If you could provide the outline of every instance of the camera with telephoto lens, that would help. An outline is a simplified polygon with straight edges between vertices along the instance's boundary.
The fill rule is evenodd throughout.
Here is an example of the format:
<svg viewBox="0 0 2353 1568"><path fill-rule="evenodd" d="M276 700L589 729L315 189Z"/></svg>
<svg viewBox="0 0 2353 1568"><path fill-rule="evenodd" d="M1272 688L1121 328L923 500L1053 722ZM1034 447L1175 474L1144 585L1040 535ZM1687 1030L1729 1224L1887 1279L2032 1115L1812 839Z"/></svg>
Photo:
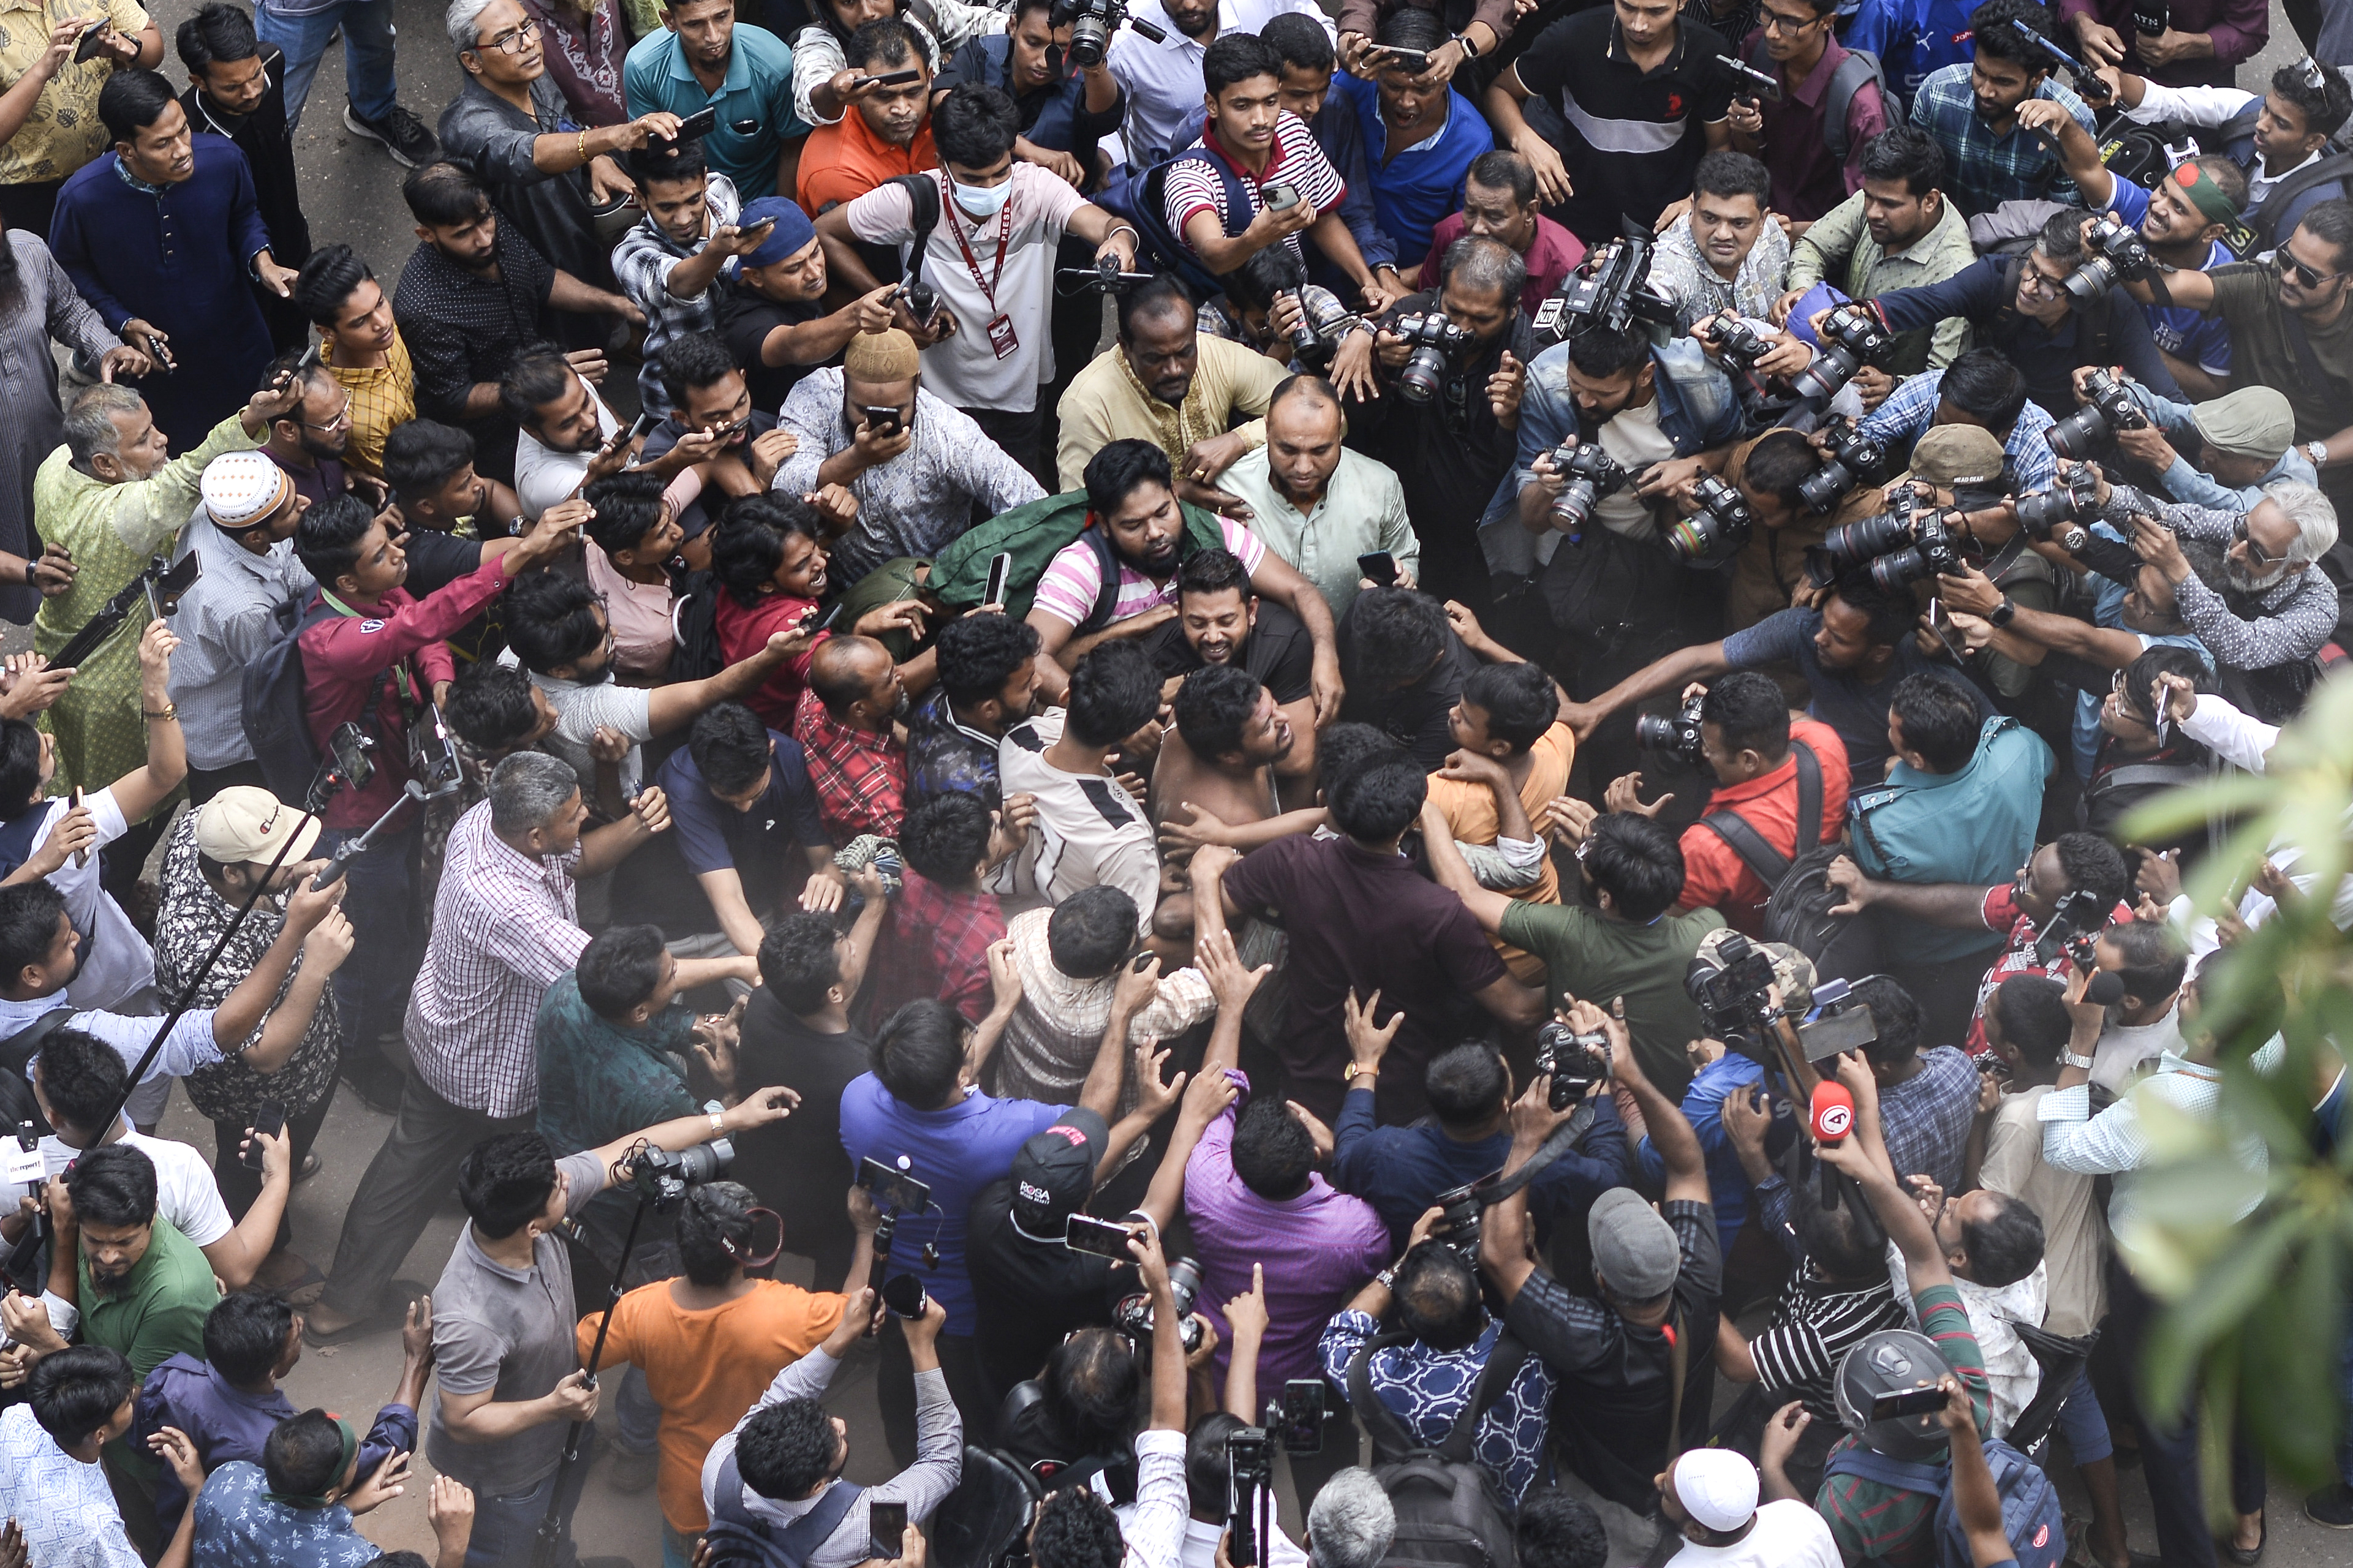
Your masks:
<svg viewBox="0 0 2353 1568"><path fill-rule="evenodd" d="M2105 369L2094 369L2086 374L2082 387L2085 404L2048 427L2044 437L2052 452L2060 458L2079 462L2108 441L2115 431L2147 428L2149 421L2125 384Z"/></svg>
<svg viewBox="0 0 2353 1568"><path fill-rule="evenodd" d="M2049 969L2063 952L2082 971L2096 967L2094 951L2100 932L2105 929L2110 907L2094 891L2078 889L2063 896L2039 932L2033 950L2036 963Z"/></svg>
<svg viewBox="0 0 2353 1568"><path fill-rule="evenodd" d="M1067 51L1069 59L1079 68L1091 69L1103 65L1112 36L1123 23L1153 43L1164 43L1167 35L1160 26L1132 17L1124 0L1054 0L1050 14L1050 25L1056 28L1068 25L1073 29Z"/></svg>
<svg viewBox="0 0 2353 1568"><path fill-rule="evenodd" d="M1770 992L1777 981L1773 956L1746 936L1736 932L1721 938L1712 957L1704 952L1691 959L1684 980L1685 993L1699 1009L1709 1034L1731 1044L1736 1035L1753 1041L1758 1037L1759 1026L1774 1016Z"/></svg>
<svg viewBox="0 0 2353 1568"><path fill-rule="evenodd" d="M2078 307L2088 306L2102 298L2116 282L2138 280L2148 272L2152 258L2146 239L2137 229L2121 223L2111 215L2104 215L2094 220L2084 236L2084 245L2092 255L2063 280L2064 289Z"/></svg>
<svg viewBox="0 0 2353 1568"><path fill-rule="evenodd" d="M1930 575L1960 571L1963 562L1947 518L1957 514L1924 510L1906 513L1891 511L1833 528L1826 533L1822 551L1843 567L1866 562L1873 584L1887 593Z"/></svg>
<svg viewBox="0 0 2353 1568"><path fill-rule="evenodd" d="M1475 334L1436 311L1402 316L1386 329L1412 347L1406 363L1398 374L1398 392L1408 401L1420 405L1435 399L1451 360L1476 343Z"/></svg>
<svg viewBox="0 0 2353 1568"><path fill-rule="evenodd" d="M1172 1295L1182 1327L1181 1331L1185 1351L1189 1354L1199 1348L1203 1324L1192 1314L1202 1278L1198 1263L1191 1258L1182 1258L1169 1263L1168 1268ZM1145 1345L1154 1331L1155 1315L1150 1292L1146 1290L1124 1296L1113 1309L1113 1324L1134 1342Z"/></svg>
<svg viewBox="0 0 2353 1568"><path fill-rule="evenodd" d="M1432 1237L1455 1250L1476 1267L1483 1214L1492 1200L1488 1194L1500 1184L1502 1173L1499 1169L1472 1182L1440 1192L1430 1202L1441 1211L1441 1218L1431 1229Z"/></svg>
<svg viewBox="0 0 2353 1568"><path fill-rule="evenodd" d="M1880 369L1894 342L1873 311L1861 304L1852 302L1832 309L1819 328L1816 356L1807 368L1792 379L1792 387L1801 398L1832 398L1866 365Z"/></svg>
<svg viewBox="0 0 2353 1568"><path fill-rule="evenodd" d="M1611 1060L1608 1037L1601 1031L1580 1032L1556 1020L1541 1026L1535 1042L1535 1071L1550 1078L1548 1106L1555 1112L1565 1110L1583 1098L1593 1086L1607 1079Z"/></svg>
<svg viewBox="0 0 2353 1568"><path fill-rule="evenodd" d="M1746 321L1736 316L1726 315L1718 318L1710 328L1714 342L1725 365L1745 371L1748 370L1775 346Z"/></svg>
<svg viewBox="0 0 2353 1568"><path fill-rule="evenodd" d="M2098 518L2097 480L2090 469L2079 462L2062 466L2059 489L2017 499L2013 506L2021 527L2031 538L2053 542L2071 552L2080 552L2092 539L2085 523Z"/></svg>
<svg viewBox="0 0 2353 1568"><path fill-rule="evenodd" d="M722 1178L735 1156L732 1141L723 1137L677 1151L667 1151L649 1145L628 1156L630 1184L637 1193L660 1209L670 1209L682 1200L690 1187Z"/></svg>
<svg viewBox="0 0 2353 1568"><path fill-rule="evenodd" d="M1854 421L1841 417L1828 422L1822 427L1827 457L1824 465L1800 481L1798 488L1801 502L1816 515L1831 513L1866 476L1883 469L1888 457L1883 443L1862 435Z"/></svg>
<svg viewBox="0 0 2353 1568"><path fill-rule="evenodd" d="M1563 489L1552 502L1551 513L1571 543L1580 543L1583 531L1599 501L1623 488L1632 477L1596 441L1557 447L1550 456L1556 472L1564 479Z"/></svg>
<svg viewBox="0 0 2353 1568"><path fill-rule="evenodd" d="M1711 475L1701 478L1694 488L1695 513L1671 525L1665 533L1669 546L1683 562L1690 563L1725 559L1739 551L1751 536L1757 521L1754 511L1738 489L1719 477Z"/></svg>
<svg viewBox="0 0 2353 1568"><path fill-rule="evenodd" d="M1670 716L1641 715L1635 721L1635 737L1639 746L1676 756L1696 767L1703 758L1702 713L1705 693L1699 690L1689 695L1676 713Z"/></svg>

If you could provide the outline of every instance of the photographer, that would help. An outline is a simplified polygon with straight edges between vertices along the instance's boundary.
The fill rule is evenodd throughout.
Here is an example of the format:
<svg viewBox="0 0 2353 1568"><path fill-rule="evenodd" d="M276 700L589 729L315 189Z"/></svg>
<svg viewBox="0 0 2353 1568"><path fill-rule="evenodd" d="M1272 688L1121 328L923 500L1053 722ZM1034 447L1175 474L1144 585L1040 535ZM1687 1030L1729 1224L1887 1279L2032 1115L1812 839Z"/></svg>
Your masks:
<svg viewBox="0 0 2353 1568"><path fill-rule="evenodd" d="M1589 1003L1578 1001L1567 1010L1572 1029L1607 1036L1613 1092L1631 1097L1662 1153L1667 1172L1663 1202L1656 1212L1630 1189L1613 1189L1596 1204L1587 1221L1595 1294L1578 1294L1537 1265L1530 1256L1525 1188L1489 1210L1482 1224L1480 1261L1488 1283L1506 1304L1505 1321L1513 1335L1538 1353L1561 1379L1563 1395L1555 1401L1555 1443L1563 1465L1600 1495L1645 1515L1656 1507L1654 1479L1672 1454L1701 1439L1712 1404L1713 1380L1703 1350L1715 1340L1722 1269L1707 1173L1697 1140L1681 1112L1644 1077L1623 1026ZM1572 1112L1548 1110L1549 1080L1538 1079L1515 1104L1506 1176L1526 1163Z"/></svg>
<svg viewBox="0 0 2353 1568"><path fill-rule="evenodd" d="M1862 144L1860 189L1810 224L1793 244L1784 293L1770 314L1777 326L1815 284L1827 281L1852 300L1868 300L1902 288L1936 284L1958 274L1975 260L1964 217L1946 197L1947 170L1943 151L1935 139L1910 126L1898 124ZM1853 379L1866 407L1876 407L1900 378L1950 365L1962 353L1968 341L1967 322L1948 317L1926 329L1899 335L1883 369L1866 366Z"/></svg>
<svg viewBox="0 0 2353 1568"><path fill-rule="evenodd" d="M1529 362L1536 356L1530 327L1520 308L1527 264L1501 241L1466 236L1451 246L1423 291L1398 301L1382 317L1375 348L1385 392L1353 419L1349 437L1355 448L1390 463L1404 489L1408 515L1421 543L1418 577L1425 591L1482 609L1489 601L1490 574L1474 532L1492 498L1511 467L1517 443ZM1420 334L1409 337L1400 331L1409 322L1420 323Z"/></svg>
<svg viewBox="0 0 2353 1568"><path fill-rule="evenodd" d="M2271 386L2251 385L2192 405L2166 399L2134 383L2125 383L2149 420L2147 427L2113 432L2117 451L2154 473L2161 489L2175 501L2245 512L2262 502L2263 486L2282 480L2317 486L2317 472L2307 455L2294 444L2294 409L2284 394Z"/></svg>
<svg viewBox="0 0 2353 1568"><path fill-rule="evenodd" d="M2057 464L2045 435L2054 422L2052 416L2029 397L2023 377L2000 351L1983 347L1963 353L1947 368L1909 376L1857 426L1858 433L1891 451L1909 450L1920 437L1936 426L1964 424L1983 427L2001 441L2016 494L2036 493L2054 488Z"/></svg>
<svg viewBox="0 0 2353 1568"><path fill-rule="evenodd" d="M1271 247L1258 253L1222 279L1226 292L1198 308L1198 325L1199 332L1242 344L1289 371L1296 364L1303 374L1324 368L1341 391L1361 402L1377 391L1371 368L1375 327L1350 310L1331 289L1309 280L1302 262L1282 247ZM1304 327L1313 345L1303 349L1293 334Z"/></svg>
<svg viewBox="0 0 2353 1568"><path fill-rule="evenodd" d="M1483 1405L1473 1436L1472 1458L1500 1497L1515 1509L1545 1466L1545 1433L1557 1380L1552 1369L1487 1311L1475 1264L1453 1245L1430 1237L1443 1211L1434 1208L1419 1216L1397 1263L1368 1282L1324 1327L1317 1348L1324 1377L1344 1403L1356 1399L1359 1369L1377 1412L1358 1405L1352 1413L1372 1433L1375 1464L1393 1464L1411 1449L1440 1447L1472 1404ZM1393 1308L1397 1328L1383 1331Z"/></svg>
<svg viewBox="0 0 2353 1568"><path fill-rule="evenodd" d="M2151 334L2149 320L2112 282L2090 301L2079 301L2067 284L2088 261L2084 235L2093 221L2070 209L2046 220L2031 247L2021 256L1986 256L1945 282L1883 293L1868 306L1891 333L1926 328L1949 316L1969 321L1977 345L2000 352L2018 368L2031 399L2056 418L2073 410L2073 374L2082 364L2120 363L2137 379L2170 398L2182 395Z"/></svg>
<svg viewBox="0 0 2353 1568"><path fill-rule="evenodd" d="M1333 1131L1332 1180L1336 1188L1369 1201L1398 1247L1428 1231L1417 1223L1440 1195L1478 1180L1499 1168L1509 1151L1511 1108L1520 1089L1504 1054L1484 1042L1466 1041L1431 1060L1423 1078L1432 1116L1406 1127L1375 1125L1375 1090L1387 1048L1404 1019L1400 1012L1377 1027L1373 1020L1381 997L1377 991L1360 1008L1352 996L1346 1016L1352 1060L1346 1095ZM1562 1220L1579 1220L1599 1194L1623 1180L1626 1165L1625 1131L1612 1103L1597 1098L1593 1123L1573 1148L1548 1165L1532 1184L1542 1233ZM1451 843L1434 833L1425 842Z"/></svg>
<svg viewBox="0 0 2353 1568"><path fill-rule="evenodd" d="M1873 906L1927 923L1956 929L1981 928L2007 935L2007 946L1990 966L1979 986L1977 1013L1979 1021L1994 988L2010 975L2060 973L2068 962L2057 942L2047 953L2038 946L2047 931L2066 939L2133 916L2126 900L2133 883L2121 852L2105 839L2088 832L2072 832L2035 849L2009 883L1914 885L1873 881L1845 856L1832 861L1827 879L1847 896L1830 914L1853 916ZM1974 1022L1966 1046L1973 1052L1984 1048L1982 1022Z"/></svg>
<svg viewBox="0 0 2353 1568"><path fill-rule="evenodd" d="M1810 595L1807 552L1820 546L1831 528L1877 515L1885 508L1881 490L1857 482L1827 515L1814 512L1799 488L1826 468L1831 458L1795 429L1776 428L1741 443L1722 457L1721 476L1738 491L1755 517L1755 530L1734 559L1726 595L1725 630L1741 631ZM1694 461L1709 466L1713 453Z"/></svg>

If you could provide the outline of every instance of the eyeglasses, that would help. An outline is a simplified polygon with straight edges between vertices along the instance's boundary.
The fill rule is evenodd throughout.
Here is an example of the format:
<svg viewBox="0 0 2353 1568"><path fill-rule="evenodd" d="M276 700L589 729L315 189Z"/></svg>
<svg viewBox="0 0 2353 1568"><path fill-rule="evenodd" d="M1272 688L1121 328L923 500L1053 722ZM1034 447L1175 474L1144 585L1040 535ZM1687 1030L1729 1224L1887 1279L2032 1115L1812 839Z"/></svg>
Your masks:
<svg viewBox="0 0 2353 1568"><path fill-rule="evenodd" d="M1757 19L1766 31L1787 36L1800 34L1822 19L1819 16L1795 17L1763 10Z"/></svg>
<svg viewBox="0 0 2353 1568"><path fill-rule="evenodd" d="M2278 254L2278 258L2284 269L2294 274L2302 287L2308 289L2316 289L2324 283L2346 277L2344 271L2323 273L2297 260L2283 249Z"/></svg>
<svg viewBox="0 0 2353 1568"><path fill-rule="evenodd" d="M306 428L322 431L333 431L350 426L352 420L352 406L348 401L334 417L325 422L315 422L305 419L299 421Z"/></svg>
<svg viewBox="0 0 2353 1568"><path fill-rule="evenodd" d="M2252 537L2246 516L2242 516L2233 524L2233 542L2244 544L2249 563L2258 568L2286 560L2286 555L2272 556Z"/></svg>
<svg viewBox="0 0 2353 1568"><path fill-rule="evenodd" d="M2030 263L2023 280L2025 285L2042 296L2054 298L2063 296L2065 290L2065 279L2052 279Z"/></svg>
<svg viewBox="0 0 2353 1568"><path fill-rule="evenodd" d="M488 41L486 47L497 49L512 57L520 53L525 41L536 36L539 31L538 21L527 18L516 29Z"/></svg>

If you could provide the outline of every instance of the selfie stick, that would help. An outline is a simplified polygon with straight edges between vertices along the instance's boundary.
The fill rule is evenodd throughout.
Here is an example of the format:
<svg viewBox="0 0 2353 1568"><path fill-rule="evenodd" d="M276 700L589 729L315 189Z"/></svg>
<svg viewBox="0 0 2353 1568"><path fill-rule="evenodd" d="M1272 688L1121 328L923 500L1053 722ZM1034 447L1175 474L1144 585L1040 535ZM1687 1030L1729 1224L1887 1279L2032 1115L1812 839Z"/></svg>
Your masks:
<svg viewBox="0 0 2353 1568"><path fill-rule="evenodd" d="M403 792L387 810L357 837L346 841L334 851L328 863L311 879L311 890L321 892L346 876L351 860L372 847L378 836L387 830L395 818L413 801L422 806L431 798L424 784L413 779L406 783Z"/></svg>

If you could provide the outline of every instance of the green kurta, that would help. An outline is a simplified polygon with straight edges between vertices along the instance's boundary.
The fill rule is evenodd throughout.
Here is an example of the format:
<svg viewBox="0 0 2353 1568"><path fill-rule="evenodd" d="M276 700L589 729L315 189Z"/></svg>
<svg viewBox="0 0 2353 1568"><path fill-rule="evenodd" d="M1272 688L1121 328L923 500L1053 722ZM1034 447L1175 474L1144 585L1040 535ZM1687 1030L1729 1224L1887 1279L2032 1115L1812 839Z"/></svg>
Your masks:
<svg viewBox="0 0 2353 1568"><path fill-rule="evenodd" d="M236 415L215 426L194 450L172 459L150 479L110 485L71 467L69 449L61 446L42 462L34 483L36 526L43 542L64 544L79 570L69 593L44 601L35 619L35 648L53 655L157 553L166 551L201 502L201 472L213 458L227 452L259 447L266 437L248 437ZM100 789L145 763L146 740L139 709L137 648L145 618L137 612L79 668L68 690L44 718L56 742L58 767L52 791Z"/></svg>

